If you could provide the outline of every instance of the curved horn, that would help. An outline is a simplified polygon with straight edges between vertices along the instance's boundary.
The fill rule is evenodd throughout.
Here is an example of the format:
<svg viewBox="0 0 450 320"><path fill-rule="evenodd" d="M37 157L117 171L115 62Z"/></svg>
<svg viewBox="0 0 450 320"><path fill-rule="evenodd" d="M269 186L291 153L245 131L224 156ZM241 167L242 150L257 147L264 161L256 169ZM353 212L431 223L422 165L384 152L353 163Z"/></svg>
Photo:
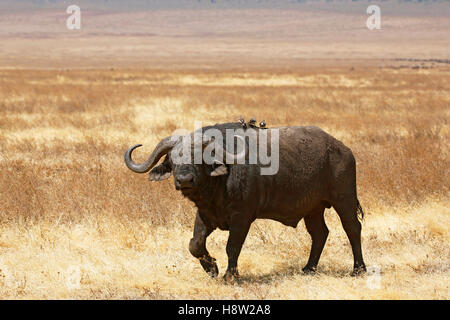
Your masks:
<svg viewBox="0 0 450 320"><path fill-rule="evenodd" d="M171 135L161 140L156 147L150 156L145 162L141 164L137 164L133 161L131 156L133 151L137 148L142 146L142 144L138 144L131 147L125 152L124 157L125 162L128 168L134 172L139 173L145 173L149 171L159 160L163 156L169 152L180 139L174 139Z"/></svg>

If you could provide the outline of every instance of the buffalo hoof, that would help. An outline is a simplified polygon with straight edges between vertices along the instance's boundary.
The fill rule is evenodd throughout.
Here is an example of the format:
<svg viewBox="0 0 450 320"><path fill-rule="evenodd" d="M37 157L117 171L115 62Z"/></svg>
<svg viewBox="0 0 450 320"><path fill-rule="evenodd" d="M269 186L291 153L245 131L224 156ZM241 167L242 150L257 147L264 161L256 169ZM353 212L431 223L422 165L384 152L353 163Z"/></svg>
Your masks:
<svg viewBox="0 0 450 320"><path fill-rule="evenodd" d="M366 273L367 269L366 271L366 267L365 265L361 265L359 266L355 266L352 273L351 272L351 276L358 276L363 274Z"/></svg>
<svg viewBox="0 0 450 320"><path fill-rule="evenodd" d="M200 262L203 268L210 277L215 278L218 276L218 268L214 258L210 257L204 257L200 259Z"/></svg>
<svg viewBox="0 0 450 320"><path fill-rule="evenodd" d="M231 272L227 270L223 278L226 283L231 283L229 284L237 283L239 279L239 275L237 271L238 270Z"/></svg>
<svg viewBox="0 0 450 320"><path fill-rule="evenodd" d="M303 273L304 273L308 275L314 275L316 273L317 267L313 266L306 266L302 269Z"/></svg>

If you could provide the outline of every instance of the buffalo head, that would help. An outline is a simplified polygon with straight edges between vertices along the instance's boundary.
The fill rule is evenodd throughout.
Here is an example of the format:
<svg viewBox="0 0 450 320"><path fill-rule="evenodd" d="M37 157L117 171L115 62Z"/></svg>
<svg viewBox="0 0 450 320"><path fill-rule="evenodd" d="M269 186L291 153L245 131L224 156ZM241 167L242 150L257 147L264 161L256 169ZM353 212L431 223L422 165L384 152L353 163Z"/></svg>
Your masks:
<svg viewBox="0 0 450 320"><path fill-rule="evenodd" d="M139 173L146 173L150 170L149 181L160 181L169 178L173 172L175 187L178 190L184 190L195 189L207 179L228 174L228 168L224 161L227 159L232 159L233 163L238 161L245 153L238 153L237 155L227 152L223 146L223 142L216 141L214 137L202 134L198 144L194 137L196 132L185 136L170 136L165 138L160 141L150 156L144 163L138 164L132 160L132 152L142 145L138 144L131 147L126 151L124 157L127 167L134 172ZM155 167L158 162L165 155L164 161L159 165Z"/></svg>

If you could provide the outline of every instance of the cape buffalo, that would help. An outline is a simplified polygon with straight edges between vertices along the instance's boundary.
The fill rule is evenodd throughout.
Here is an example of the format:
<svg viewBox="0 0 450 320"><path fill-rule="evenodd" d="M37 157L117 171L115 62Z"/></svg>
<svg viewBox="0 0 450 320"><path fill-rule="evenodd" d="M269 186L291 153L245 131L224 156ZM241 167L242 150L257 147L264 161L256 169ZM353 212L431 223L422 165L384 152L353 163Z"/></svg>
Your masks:
<svg viewBox="0 0 450 320"><path fill-rule="evenodd" d="M270 138L277 131L278 139L279 167L277 173L270 175L262 175L261 171L264 165L257 163L226 163L220 159L209 164L204 162L175 163L174 156L182 153L181 146L186 137L168 137L161 140L147 160L141 164L136 164L131 157L133 150L142 145L131 146L125 153L125 162L128 168L137 173L145 173L151 169L150 180L155 181L166 179L173 173L175 186L182 194L193 202L198 209L195 221L193 236L189 244L190 253L198 259L206 272L213 277L218 276L218 268L214 258L210 256L206 248L206 238L217 228L230 231L226 249L228 260L228 266L224 278L229 281L238 276L237 261L251 224L256 219L272 219L294 228L302 218L312 239L312 244L309 259L303 271L307 273L314 273L328 235L328 230L324 218L324 209L333 207L339 216L352 248L354 260L353 276L366 270L362 255L361 244L361 225L358 219L358 214L364 214L357 198L355 159L350 149L330 135L319 128L310 126L296 126L265 129L259 128L245 130L265 131ZM220 124L199 129L201 133L213 128L224 134L227 129L242 130L241 122ZM218 143L227 156L230 156L225 145ZM212 140L202 141L203 150ZM162 163L154 167L163 156L165 157ZM268 146L270 152L274 147ZM233 150L231 156L237 155Z"/></svg>

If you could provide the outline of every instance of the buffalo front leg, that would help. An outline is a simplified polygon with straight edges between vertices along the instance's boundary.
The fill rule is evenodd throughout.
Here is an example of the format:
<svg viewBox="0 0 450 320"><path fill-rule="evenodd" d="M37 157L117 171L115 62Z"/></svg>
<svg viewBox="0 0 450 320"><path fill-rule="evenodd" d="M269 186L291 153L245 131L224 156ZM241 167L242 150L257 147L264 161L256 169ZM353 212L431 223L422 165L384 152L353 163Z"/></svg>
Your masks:
<svg viewBox="0 0 450 320"><path fill-rule="evenodd" d="M326 241L329 232L324 219L324 207L315 209L308 216L304 217L305 226L312 239L312 244L310 254L308 261L306 265L302 270L306 273L313 273L316 271L318 263Z"/></svg>
<svg viewBox="0 0 450 320"><path fill-rule="evenodd" d="M207 226L203 221L200 216L198 212L197 213L195 221L193 238L190 241L189 246L189 250L194 257L198 258L204 270L212 277L217 277L218 273L218 268L214 258L210 256L206 248L206 238L210 235L214 228Z"/></svg>
<svg viewBox="0 0 450 320"><path fill-rule="evenodd" d="M226 248L228 259L228 266L224 278L225 281L230 282L238 278L239 276L237 265L238 258L240 254L243 244L248 233L251 223L248 219L239 214L235 214L237 215L232 216L230 225L229 236Z"/></svg>

